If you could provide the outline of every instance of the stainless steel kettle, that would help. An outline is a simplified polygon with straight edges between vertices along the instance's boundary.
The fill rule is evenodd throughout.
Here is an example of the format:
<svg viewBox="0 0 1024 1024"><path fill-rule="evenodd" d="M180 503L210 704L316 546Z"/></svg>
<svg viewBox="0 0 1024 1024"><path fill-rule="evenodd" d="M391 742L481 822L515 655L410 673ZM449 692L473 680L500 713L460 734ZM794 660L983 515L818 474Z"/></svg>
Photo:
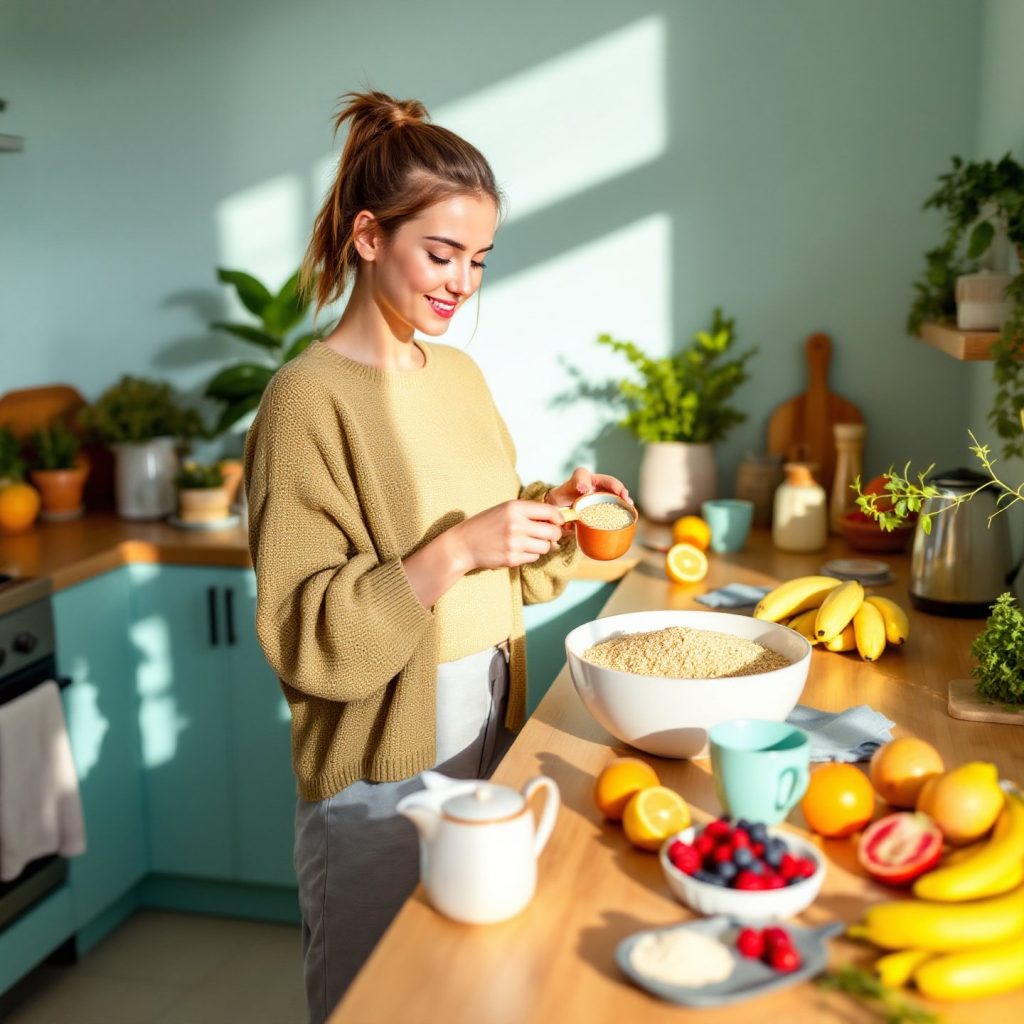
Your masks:
<svg viewBox="0 0 1024 1024"><path fill-rule="evenodd" d="M919 521L914 537L911 559L910 598L914 607L928 613L954 617L985 618L997 597L1009 589L1019 567L1013 567L1009 530L1006 517L1001 515L988 522L997 507L993 490L984 490L957 507L933 516L931 533L926 535ZM937 474L926 481L939 489L941 497L925 499L922 512L936 512L947 505L949 498L969 493L988 481L988 477L967 469Z"/></svg>

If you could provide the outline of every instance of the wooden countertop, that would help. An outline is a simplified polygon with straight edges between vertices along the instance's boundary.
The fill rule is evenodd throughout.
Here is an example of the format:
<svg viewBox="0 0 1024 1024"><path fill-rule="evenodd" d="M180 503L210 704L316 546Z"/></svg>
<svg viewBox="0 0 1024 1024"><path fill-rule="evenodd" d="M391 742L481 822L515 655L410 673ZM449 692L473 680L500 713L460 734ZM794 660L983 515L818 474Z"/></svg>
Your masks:
<svg viewBox="0 0 1024 1024"><path fill-rule="evenodd" d="M690 1018L686 1011L650 997L623 979L612 959L618 941L637 930L681 921L693 916L670 896L655 856L631 848L619 826L603 821L590 798L595 776L613 754L629 753L589 717L575 693L564 668L496 772L495 780L518 788L538 773L552 776L561 788L562 806L554 832L540 860L538 889L531 905L514 920L491 926L467 926L446 919L429 907L421 886L410 898L332 1016L329 1024L361 1024L378 1021L508 1024L666 1022ZM802 702L830 711L865 702L897 722L896 734L915 734L937 745L950 765L974 759L997 761L1003 774L1024 782L1024 729L1017 726L968 723L946 714L947 680L968 674L970 644L983 622L930 617L911 611L912 634L907 644L870 666L854 654L841 655L815 649ZM836 540L825 555L795 556L775 552L762 531L741 555L712 557L710 575L699 584L682 586L666 582L658 555L646 554L618 586L601 614L663 608L699 608L695 596L732 581L762 584L816 571L827 557L850 552ZM877 1022L881 1016L840 994L824 994L807 982L765 997L702 1014L715 1022L811 1021ZM836 918L853 923L867 904L893 896L861 875L849 841L818 840L830 864L822 894L801 919L815 925ZM701 815L719 813L706 760L679 761L643 756ZM1024 993L941 1009L944 1022L1019 1021L1024 1014ZM832 944L833 961L870 963L877 954L868 947L840 939ZM888 556L898 581L879 590L906 605L907 555ZM790 818L796 828L804 825L797 810Z"/></svg>
<svg viewBox="0 0 1024 1024"><path fill-rule="evenodd" d="M18 576L49 577L55 592L124 565L137 562L238 567L251 567L245 528L240 525L221 530L203 531L180 529L161 521L136 521L120 519L111 513L91 513L79 519L63 523L38 523L24 533L0 537L0 572ZM612 562L598 562L584 557L574 578L611 581L621 578L642 556L642 550L636 545L632 551Z"/></svg>

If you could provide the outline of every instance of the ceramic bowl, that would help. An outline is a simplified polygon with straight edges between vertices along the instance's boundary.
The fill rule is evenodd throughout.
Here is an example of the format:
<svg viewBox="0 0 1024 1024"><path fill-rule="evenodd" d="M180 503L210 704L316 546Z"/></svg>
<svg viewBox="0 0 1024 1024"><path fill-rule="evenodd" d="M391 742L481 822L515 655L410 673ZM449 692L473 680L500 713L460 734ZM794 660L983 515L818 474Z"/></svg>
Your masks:
<svg viewBox="0 0 1024 1024"><path fill-rule="evenodd" d="M876 521L853 518L854 513L849 513L839 520L839 532L850 547L860 551L873 552L897 552L905 550L915 531L915 524L908 523L889 532L883 530Z"/></svg>
<svg viewBox="0 0 1024 1024"><path fill-rule="evenodd" d="M599 491L577 498L571 507L577 513L595 505L608 503L617 505L631 514L632 520L628 525L617 529L604 529L588 526L582 519L576 518L575 523L578 544L585 555L596 560L613 560L625 554L631 546L635 535L639 516L637 509L612 493Z"/></svg>
<svg viewBox="0 0 1024 1024"><path fill-rule="evenodd" d="M813 875L798 882L780 889L764 890L741 890L719 886L696 879L675 867L668 855L668 848L676 840L691 844L701 829L691 827L665 840L659 852L659 859L667 882L674 896L682 903L702 915L724 914L738 921L754 923L795 916L810 906L820 892L826 873L825 861L820 851L808 840L787 831L769 828L768 835L781 837L795 856L811 858L817 866Z"/></svg>
<svg viewBox="0 0 1024 1024"><path fill-rule="evenodd" d="M783 721L796 705L806 681L812 649L808 641L790 628L741 615L703 611L659 610L611 616L585 623L568 633L565 643L571 679L586 709L605 730L623 742L654 755L685 759L705 752L710 727L738 717ZM685 679L637 675L599 666L583 660L582 653L596 643L619 635L657 630L677 626L714 631L756 641L788 658L791 663L780 669L746 676L710 679Z"/></svg>

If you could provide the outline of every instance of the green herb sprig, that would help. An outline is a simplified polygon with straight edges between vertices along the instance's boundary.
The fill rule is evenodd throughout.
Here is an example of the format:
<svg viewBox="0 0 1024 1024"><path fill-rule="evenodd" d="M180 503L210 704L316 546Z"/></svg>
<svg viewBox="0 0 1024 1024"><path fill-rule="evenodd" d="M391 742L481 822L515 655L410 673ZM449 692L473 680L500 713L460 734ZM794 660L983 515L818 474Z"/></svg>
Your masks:
<svg viewBox="0 0 1024 1024"><path fill-rule="evenodd" d="M971 676L977 680L977 694L983 698L1012 705L1024 705L1024 614L1012 595L1007 592L996 599L985 627L972 644L971 653L977 663L971 668Z"/></svg>
<svg viewBox="0 0 1024 1024"><path fill-rule="evenodd" d="M865 969L851 965L845 965L834 971L827 971L816 979L815 984L825 991L840 991L861 1000L875 1010L887 1024L936 1024L940 1019L937 1014L913 1002L900 997L895 990L883 986L877 977Z"/></svg>
<svg viewBox="0 0 1024 1024"><path fill-rule="evenodd" d="M219 463L205 464L190 461L184 463L175 478L175 484L180 489L212 489L222 487L224 482L223 472Z"/></svg>

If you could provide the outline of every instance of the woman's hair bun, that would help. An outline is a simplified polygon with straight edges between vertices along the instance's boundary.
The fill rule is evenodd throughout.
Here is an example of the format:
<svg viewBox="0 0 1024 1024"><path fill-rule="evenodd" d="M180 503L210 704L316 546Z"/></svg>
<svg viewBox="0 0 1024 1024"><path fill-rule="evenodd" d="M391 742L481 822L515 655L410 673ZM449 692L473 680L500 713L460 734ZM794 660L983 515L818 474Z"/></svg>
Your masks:
<svg viewBox="0 0 1024 1024"><path fill-rule="evenodd" d="M339 131L346 120L351 122L352 130L360 136L363 141L385 132L392 128L424 122L428 117L426 107L416 99L398 100L380 91L350 92L341 97L341 108L336 115L334 123L335 132Z"/></svg>

